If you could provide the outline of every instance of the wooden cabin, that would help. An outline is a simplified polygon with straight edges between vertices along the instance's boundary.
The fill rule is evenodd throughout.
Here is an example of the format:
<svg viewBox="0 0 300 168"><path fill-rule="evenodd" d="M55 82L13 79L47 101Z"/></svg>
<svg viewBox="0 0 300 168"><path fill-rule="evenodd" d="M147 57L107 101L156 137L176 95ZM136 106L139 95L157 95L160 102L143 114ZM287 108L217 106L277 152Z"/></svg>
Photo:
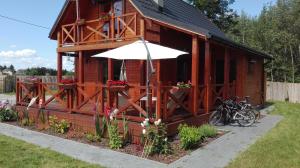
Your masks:
<svg viewBox="0 0 300 168"><path fill-rule="evenodd" d="M199 125L206 123L211 112L214 108L217 97L227 98L231 96L237 96L241 97L250 96L253 104L260 105L265 102L265 83L264 60L272 58L270 56L234 42L227 38L224 33L196 8L180 0L66 0L64 5L50 33L49 38L57 41L57 55L58 83L44 83L40 81L31 84L18 80L16 98L19 111L26 107L31 97L38 96L42 101L41 107L47 111L48 115L55 115L59 118L64 118L72 122L72 126L84 131L95 131L94 117L96 113L104 117L106 108L113 108L118 109L117 119L125 117L129 120L129 126L133 141L137 142L141 132L140 122L147 116L145 108L145 78L146 74L145 61L139 60L125 61L128 87L118 88L107 86L107 80L119 80L122 61L102 58L94 58L93 55L137 41L141 37L150 42L190 53L174 59L153 61L156 71L151 80L152 104L150 117L152 120L161 119L167 126L169 135L175 134L180 123ZM76 83L66 85L62 83L63 56L72 56L75 60L75 73ZM180 89L176 87L178 82L186 82L191 81L191 87ZM30 109L30 115L36 118L39 108L37 104ZM57 90L51 90L51 87L57 87ZM46 97L46 93L51 95ZM94 109L95 105L98 110Z"/></svg>

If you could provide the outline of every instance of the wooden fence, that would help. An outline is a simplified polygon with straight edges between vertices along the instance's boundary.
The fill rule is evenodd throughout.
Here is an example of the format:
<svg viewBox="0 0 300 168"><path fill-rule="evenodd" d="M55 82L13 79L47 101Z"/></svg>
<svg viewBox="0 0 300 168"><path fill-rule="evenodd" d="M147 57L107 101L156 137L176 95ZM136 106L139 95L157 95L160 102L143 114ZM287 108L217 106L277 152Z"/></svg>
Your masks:
<svg viewBox="0 0 300 168"><path fill-rule="evenodd" d="M15 89L15 76L0 75L0 93L4 93L13 92Z"/></svg>
<svg viewBox="0 0 300 168"><path fill-rule="evenodd" d="M270 101L288 101L294 103L300 103L300 83L292 83L274 82L267 82L267 88L266 99Z"/></svg>
<svg viewBox="0 0 300 168"><path fill-rule="evenodd" d="M22 81L27 78L32 76L12 76L0 75L0 93L7 93L14 92L16 87L16 80L17 78L21 80L19 81ZM55 76L36 76L37 78L42 79L42 82L47 83L57 83L57 77ZM71 76L65 76L62 78L74 78ZM57 89L57 88L53 86L49 89Z"/></svg>

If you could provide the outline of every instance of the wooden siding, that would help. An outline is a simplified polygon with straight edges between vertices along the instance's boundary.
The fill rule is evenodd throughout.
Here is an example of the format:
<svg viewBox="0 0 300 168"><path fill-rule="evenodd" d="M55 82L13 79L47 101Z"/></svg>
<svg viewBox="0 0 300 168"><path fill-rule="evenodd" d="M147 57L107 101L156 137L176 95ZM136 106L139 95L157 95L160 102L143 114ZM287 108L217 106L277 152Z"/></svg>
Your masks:
<svg viewBox="0 0 300 168"><path fill-rule="evenodd" d="M251 100L251 104L252 103L256 105L264 103L263 102L263 93L264 95L263 89L264 81L262 81L263 77L262 78L263 72L263 60L261 59L257 59L249 57L247 61L248 67L247 65L246 75L247 77L245 87L245 96L250 96ZM252 62L249 61L254 61Z"/></svg>

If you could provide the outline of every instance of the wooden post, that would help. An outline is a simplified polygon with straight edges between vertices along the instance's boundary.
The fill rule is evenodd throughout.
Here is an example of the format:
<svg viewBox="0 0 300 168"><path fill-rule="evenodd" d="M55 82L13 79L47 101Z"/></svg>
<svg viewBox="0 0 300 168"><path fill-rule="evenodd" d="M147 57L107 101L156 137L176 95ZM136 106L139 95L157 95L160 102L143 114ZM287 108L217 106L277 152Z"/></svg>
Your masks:
<svg viewBox="0 0 300 168"><path fill-rule="evenodd" d="M79 51L78 66L78 81L80 85L84 84L84 60L83 51ZM77 93L77 105L81 103L83 101L83 97L78 91Z"/></svg>
<svg viewBox="0 0 300 168"><path fill-rule="evenodd" d="M114 68L113 61L112 59L108 59L108 80L114 80ZM113 103L112 104L113 93L108 90L108 94L107 103L109 107L112 107Z"/></svg>
<svg viewBox="0 0 300 168"><path fill-rule="evenodd" d="M20 103L19 102L20 94L19 87L20 89L19 84L19 78L17 78L16 81L16 104Z"/></svg>
<svg viewBox="0 0 300 168"><path fill-rule="evenodd" d="M145 20L144 19L140 19L140 33L141 37L145 38Z"/></svg>
<svg viewBox="0 0 300 168"><path fill-rule="evenodd" d="M157 82L157 94L156 92L157 96L156 94L157 99L156 104L156 119L160 119L162 118L161 111L162 98L161 91L161 72L160 74L161 70L161 61L159 60L155 61L157 62L156 72Z"/></svg>
<svg viewBox="0 0 300 168"><path fill-rule="evenodd" d="M224 91L223 98L227 98L231 95L229 95L230 75L230 60L229 49L227 48L225 48L224 63Z"/></svg>
<svg viewBox="0 0 300 168"><path fill-rule="evenodd" d="M62 65L63 67L62 63L63 65L62 58L62 53L58 52L57 55L57 80L59 84L62 80Z"/></svg>
<svg viewBox="0 0 300 168"><path fill-rule="evenodd" d="M210 44L208 40L206 40L205 43L205 83L206 89L205 106L205 112L208 113L210 112L211 104L211 91L212 93L211 86L211 55Z"/></svg>
<svg viewBox="0 0 300 168"><path fill-rule="evenodd" d="M115 39L115 20L117 20L117 18L115 18L115 14L113 12L111 15L110 28L110 30L111 34L110 32L111 39Z"/></svg>
<svg viewBox="0 0 300 168"><path fill-rule="evenodd" d="M113 60L109 58L108 59L108 80L114 80L114 69Z"/></svg>
<svg viewBox="0 0 300 168"><path fill-rule="evenodd" d="M79 61L78 72L78 76L79 80L78 78L80 84L83 84L84 82L84 59L83 52L81 51L79 51Z"/></svg>
<svg viewBox="0 0 300 168"><path fill-rule="evenodd" d="M192 111L195 117L197 115L199 106L198 100L199 84L199 40L197 36L194 36L192 42L192 71L191 77L192 75L192 86L194 87L193 89L192 102L193 100L192 107Z"/></svg>
<svg viewBox="0 0 300 168"><path fill-rule="evenodd" d="M59 48L61 46L62 42L61 31L58 31L57 34L57 48Z"/></svg>
<svg viewBox="0 0 300 168"><path fill-rule="evenodd" d="M145 79L146 81L145 74L146 74L145 71L145 62L146 61L142 60L141 59L139 67L140 69L140 81L141 79L140 83L141 85L145 85L146 83ZM140 33L141 37L145 38L145 23L144 19L140 19ZM142 93L142 90L141 91Z"/></svg>

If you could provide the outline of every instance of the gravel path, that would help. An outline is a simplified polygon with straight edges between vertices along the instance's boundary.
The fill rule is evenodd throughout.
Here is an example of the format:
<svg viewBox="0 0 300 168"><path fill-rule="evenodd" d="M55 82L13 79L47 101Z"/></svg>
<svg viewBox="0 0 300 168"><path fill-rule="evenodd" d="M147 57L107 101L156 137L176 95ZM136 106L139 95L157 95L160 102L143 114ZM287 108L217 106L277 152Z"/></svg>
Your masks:
<svg viewBox="0 0 300 168"><path fill-rule="evenodd" d="M15 104L16 101L14 100L16 99L15 95L12 95L0 94L0 101L7 100L11 103L9 104Z"/></svg>
<svg viewBox="0 0 300 168"><path fill-rule="evenodd" d="M6 124L0 123L0 133L8 136L23 140L30 143L38 145L42 147L47 148L72 157L77 159L111 168L156 168L164 167L175 168L220 168L224 167L241 152L248 148L252 144L277 124L282 118L281 116L268 115L252 127L245 128L241 127L236 127L230 126L222 127L220 128L231 131L228 133L204 147L195 151L188 155L168 165L122 153L110 150L92 146L68 140L53 136L47 135Z"/></svg>

